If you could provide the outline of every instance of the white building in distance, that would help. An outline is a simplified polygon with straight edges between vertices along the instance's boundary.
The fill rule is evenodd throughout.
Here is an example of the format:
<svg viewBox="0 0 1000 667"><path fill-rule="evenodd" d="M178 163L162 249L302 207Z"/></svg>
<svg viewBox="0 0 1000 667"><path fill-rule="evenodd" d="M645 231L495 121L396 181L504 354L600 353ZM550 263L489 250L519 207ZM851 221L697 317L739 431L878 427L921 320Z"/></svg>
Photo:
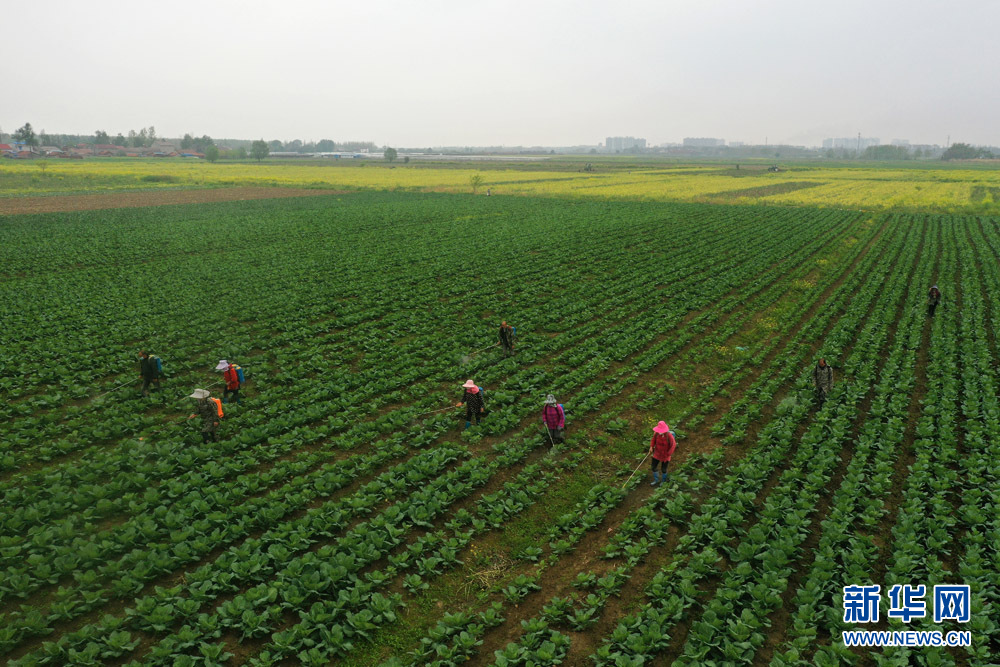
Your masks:
<svg viewBox="0 0 1000 667"><path fill-rule="evenodd" d="M635 149L646 149L646 140L643 138L638 138L630 137L607 137L605 143L605 150L608 152L622 152Z"/></svg>
<svg viewBox="0 0 1000 667"><path fill-rule="evenodd" d="M823 149L833 149L856 150L862 151L871 146L876 146L880 145L880 139L871 137L844 137L840 138L828 138L823 140Z"/></svg>

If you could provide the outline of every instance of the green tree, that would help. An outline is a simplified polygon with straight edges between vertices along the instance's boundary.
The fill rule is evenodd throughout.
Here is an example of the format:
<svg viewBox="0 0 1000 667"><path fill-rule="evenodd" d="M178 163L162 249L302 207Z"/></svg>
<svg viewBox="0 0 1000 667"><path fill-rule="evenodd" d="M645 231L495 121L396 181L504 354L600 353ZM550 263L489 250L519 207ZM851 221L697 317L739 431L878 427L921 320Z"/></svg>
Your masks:
<svg viewBox="0 0 1000 667"><path fill-rule="evenodd" d="M211 163L216 162L219 158L220 153L219 148L213 144L206 147L205 152L205 158Z"/></svg>
<svg viewBox="0 0 1000 667"><path fill-rule="evenodd" d="M324 139L317 142L316 146L316 150L320 152L332 152L336 150L336 145L332 140Z"/></svg>
<svg viewBox="0 0 1000 667"><path fill-rule="evenodd" d="M483 184L483 176L477 172L472 175L469 180L470 185L472 189L473 194L475 194L480 186Z"/></svg>
<svg viewBox="0 0 1000 667"><path fill-rule="evenodd" d="M270 152L270 148L266 142L261 139L253 142L251 146L250 155L259 162L266 158Z"/></svg>
<svg viewBox="0 0 1000 667"><path fill-rule="evenodd" d="M903 146L885 145L879 145L877 146L870 146L866 148L862 155L862 159L881 160L907 160L911 158L908 148Z"/></svg>
<svg viewBox="0 0 1000 667"><path fill-rule="evenodd" d="M25 125L15 131L14 135L14 140L17 142L23 143L31 147L38 146L38 140L30 123L26 122Z"/></svg>
<svg viewBox="0 0 1000 667"><path fill-rule="evenodd" d="M119 132L114 139L114 144L118 146L127 146L126 138Z"/></svg>
<svg viewBox="0 0 1000 667"><path fill-rule="evenodd" d="M384 152L384 159L391 163L397 158L398 154L397 150L391 147L387 147Z"/></svg>
<svg viewBox="0 0 1000 667"><path fill-rule="evenodd" d="M948 148L942 155L941 160L966 159L972 159L993 157L988 150L975 147L965 143L955 143Z"/></svg>
<svg viewBox="0 0 1000 667"><path fill-rule="evenodd" d="M410 161L410 156L406 155L408 156L404 156L403 160L404 164L408 164Z"/></svg>
<svg viewBox="0 0 1000 667"><path fill-rule="evenodd" d="M105 131L99 130L95 132L94 139L94 144L110 144L111 140L109 134Z"/></svg>
<svg viewBox="0 0 1000 667"><path fill-rule="evenodd" d="M245 146L240 146L237 150L237 157L240 159L245 159L249 156Z"/></svg>

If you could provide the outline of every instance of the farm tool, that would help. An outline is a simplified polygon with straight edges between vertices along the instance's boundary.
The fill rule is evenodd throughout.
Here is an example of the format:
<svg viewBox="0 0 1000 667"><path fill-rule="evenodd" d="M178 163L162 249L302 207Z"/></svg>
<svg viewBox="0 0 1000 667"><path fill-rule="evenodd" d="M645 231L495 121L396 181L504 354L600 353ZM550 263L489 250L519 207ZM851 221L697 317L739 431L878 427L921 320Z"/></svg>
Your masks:
<svg viewBox="0 0 1000 667"><path fill-rule="evenodd" d="M109 394L121 388L135 383L139 379L137 378L132 380L125 382L107 391L100 394L93 399L91 399L95 401L100 398Z"/></svg>
<svg viewBox="0 0 1000 667"><path fill-rule="evenodd" d="M435 410L419 413L413 416L413 418L437 413L442 412L453 409L455 407L450 405L447 407Z"/></svg>
<svg viewBox="0 0 1000 667"><path fill-rule="evenodd" d="M549 454L556 454L556 445L552 437L551 432L547 427L543 426L543 429L547 435L551 445Z"/></svg>
<svg viewBox="0 0 1000 667"><path fill-rule="evenodd" d="M499 341L497 343L475 351L467 355L462 356L461 361L463 364L467 363L476 355L499 345Z"/></svg>
<svg viewBox="0 0 1000 667"><path fill-rule="evenodd" d="M642 460L629 477L623 485L621 489L624 489L641 467L649 456L651 452L647 452L646 456Z"/></svg>

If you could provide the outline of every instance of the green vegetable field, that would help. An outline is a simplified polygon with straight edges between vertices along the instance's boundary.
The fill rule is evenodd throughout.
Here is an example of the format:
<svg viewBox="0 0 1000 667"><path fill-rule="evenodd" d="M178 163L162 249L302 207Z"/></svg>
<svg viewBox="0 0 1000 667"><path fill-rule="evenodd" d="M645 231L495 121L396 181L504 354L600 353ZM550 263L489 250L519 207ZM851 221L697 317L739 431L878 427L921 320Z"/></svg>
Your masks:
<svg viewBox="0 0 1000 667"><path fill-rule="evenodd" d="M1000 662L1000 305L1000 217L423 193L371 193L0 217L0 656L12 665L339 665L392 667L434 665L991 665ZM856 584L969 584L972 619L967 623L916 618L905 629L970 631L970 647L854 649L843 646L843 587ZM222 396L218 359L237 361L247 373L241 405L226 404L217 442L203 442L188 394L200 387ZM679 442L667 483L652 487L646 453L657 421L668 421ZM467 431L458 400L469 377L486 390L488 416ZM552 446L540 421L542 402L550 392L566 407L566 443ZM163 359L162 391L140 398L137 352L146 348ZM821 356L834 367L834 390L822 406L814 399L812 370ZM517 327L516 355L506 358L495 344L501 319ZM944 297L933 318L927 315L927 289L936 282ZM905 628L884 610L876 629Z"/></svg>

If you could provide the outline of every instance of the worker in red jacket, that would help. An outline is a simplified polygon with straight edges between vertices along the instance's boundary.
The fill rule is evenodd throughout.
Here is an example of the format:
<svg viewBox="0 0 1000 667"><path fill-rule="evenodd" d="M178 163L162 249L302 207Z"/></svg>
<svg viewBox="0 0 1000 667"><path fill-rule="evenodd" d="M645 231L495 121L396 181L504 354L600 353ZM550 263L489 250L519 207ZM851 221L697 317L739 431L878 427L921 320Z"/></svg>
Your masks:
<svg viewBox="0 0 1000 667"><path fill-rule="evenodd" d="M226 360L220 360L215 370L222 370L225 384L225 388L223 392L223 403L228 403L229 396L232 395L234 403L239 404L239 392L241 384L239 379L239 375L235 366Z"/></svg>
<svg viewBox="0 0 1000 667"><path fill-rule="evenodd" d="M658 483L667 481L667 467L676 448L676 440L665 421L660 421L653 429L654 433L650 443L650 451L652 455L652 469L653 479L651 485L655 487ZM657 472L658 463L662 474Z"/></svg>

